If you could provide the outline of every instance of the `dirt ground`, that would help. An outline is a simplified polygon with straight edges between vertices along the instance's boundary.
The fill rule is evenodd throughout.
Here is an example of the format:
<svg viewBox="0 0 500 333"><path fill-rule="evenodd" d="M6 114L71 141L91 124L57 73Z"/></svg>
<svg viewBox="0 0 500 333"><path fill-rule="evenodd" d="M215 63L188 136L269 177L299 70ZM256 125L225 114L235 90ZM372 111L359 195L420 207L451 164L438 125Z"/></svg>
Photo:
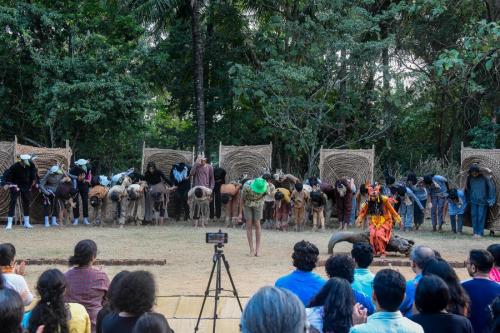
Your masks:
<svg viewBox="0 0 500 333"><path fill-rule="evenodd" d="M208 229L195 229L184 223L171 223L164 227L145 226L141 227L127 227L121 230L108 227L102 228L85 226L46 229L38 225L34 230L24 230L18 227L11 231L0 230L0 242L11 242L17 247L18 258L68 258L72 253L73 247L79 240L89 238L97 242L99 250L98 257L104 259L166 259L167 264L163 266L109 266L101 268L111 276L124 269L131 270L145 269L154 273L158 286L158 294L162 296L187 295L202 295L206 286L212 264L213 246L205 243L205 231L217 231L220 227L229 234L229 242L224 249L237 288L240 294L246 296L251 295L262 286L272 285L277 278L293 269L291 262L291 250L296 242L304 239L315 243L321 251L321 259L326 259L328 240L334 230L323 233L307 231L301 233L291 232L286 233L264 230L262 240L262 252L260 257L250 257L245 231L240 229L225 229L213 222ZM492 243L497 242L497 238L485 237L481 240L473 240L470 235L456 236L448 232L439 234L425 231L400 234L414 240L419 244L425 244L441 252L442 256L448 260L461 261L465 260L469 250L475 248L485 248ZM49 266L30 266L26 277L31 288L35 286L37 277ZM334 250L341 252L349 252L352 246L347 243L341 243ZM398 268L408 279L414 275L409 268L402 267ZM457 269L461 278L468 278L465 269ZM223 273L223 285L229 286L229 281ZM318 267L316 271L324 276L324 268ZM58 266L64 272L68 267Z"/></svg>

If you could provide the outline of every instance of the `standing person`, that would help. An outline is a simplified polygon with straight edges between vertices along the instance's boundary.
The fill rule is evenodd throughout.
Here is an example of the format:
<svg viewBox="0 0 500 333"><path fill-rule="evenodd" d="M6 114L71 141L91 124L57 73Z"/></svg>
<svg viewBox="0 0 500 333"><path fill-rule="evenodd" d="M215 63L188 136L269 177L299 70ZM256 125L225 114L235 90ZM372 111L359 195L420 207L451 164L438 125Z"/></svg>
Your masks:
<svg viewBox="0 0 500 333"><path fill-rule="evenodd" d="M19 266L16 262L16 249L11 243L5 243L0 245L0 266L2 282L4 287L14 290L21 296L24 306L29 306L33 300L33 296L29 288L23 275L25 274L25 264L23 261Z"/></svg>
<svg viewBox="0 0 500 333"><path fill-rule="evenodd" d="M351 251L351 255L356 263L356 267L354 271L354 280L352 283L352 289L362 293L370 297L373 292L373 280L375 275L370 271L369 267L373 261L373 250L370 244L364 243L355 243Z"/></svg>
<svg viewBox="0 0 500 333"><path fill-rule="evenodd" d="M273 215L275 220L275 229L283 231L288 231L289 216L291 207L290 200L290 190L283 188L277 188L273 193L275 201L273 205L274 209Z"/></svg>
<svg viewBox="0 0 500 333"><path fill-rule="evenodd" d="M264 224L264 228L268 229L277 228L274 214L275 208L275 186L272 182L272 178L271 174L266 173L261 177L266 181L268 186L266 195L264 199L264 209L263 214Z"/></svg>
<svg viewBox="0 0 500 333"><path fill-rule="evenodd" d="M335 184L336 202L337 207L338 219L340 225L338 230L345 230L349 224L351 216L353 191L352 190L351 183L347 178L337 180Z"/></svg>
<svg viewBox="0 0 500 333"><path fill-rule="evenodd" d="M188 193L190 189L190 179L189 181L191 167L183 162L173 164L170 174L170 179L172 184L177 188L174 194L175 213L175 217L176 221L180 220L181 213L185 214L184 215L184 220L187 221L189 217Z"/></svg>
<svg viewBox="0 0 500 333"><path fill-rule="evenodd" d="M21 198L23 213L23 224L24 228L32 229L30 222L30 207L32 198L32 194L31 190L38 180L37 169L32 159L32 155L24 154L19 156L19 161L10 166L4 173L4 181L8 183L3 187L10 190L10 201L6 229L8 230L12 229L13 221L15 214L16 203L19 195Z"/></svg>
<svg viewBox="0 0 500 333"><path fill-rule="evenodd" d="M470 298L470 313L469 318L476 333L484 333L492 322L489 306L496 297L500 296L500 284L490 280L489 275L494 263L494 258L487 250L471 250L467 261L466 262L467 270L472 279L461 283Z"/></svg>
<svg viewBox="0 0 500 333"><path fill-rule="evenodd" d="M401 219L391 204L386 196L381 195L380 188L377 184L376 186L368 186L369 199L367 203L363 204L357 219L357 223L361 224L367 216L369 217L370 243L374 250L375 256L379 255L382 257L386 257L386 247L392 235L392 231L394 222L401 223Z"/></svg>
<svg viewBox="0 0 500 333"><path fill-rule="evenodd" d="M190 208L191 215L191 219L195 221L194 227L198 227L198 222L201 221L201 227L206 227L208 223L210 208L210 203L212 196L212 190L206 187L202 186L195 186L189 191L188 196L188 200Z"/></svg>
<svg viewBox="0 0 500 333"><path fill-rule="evenodd" d="M463 219L467 203L465 196L464 191L455 189L451 189L448 194L448 212L450 216L450 220L453 233L457 233L462 234L463 224Z"/></svg>
<svg viewBox="0 0 500 333"><path fill-rule="evenodd" d="M399 206L399 214L403 220L402 223L404 227L404 232L411 231L413 228L414 206L416 205L423 213L424 208L419 200L410 188L403 185L397 185L397 191Z"/></svg>
<svg viewBox="0 0 500 333"><path fill-rule="evenodd" d="M430 202L433 231L442 231L442 225L444 222L444 217L446 201L448 189L448 182L446 178L439 175L429 174L423 177L424 183L427 188L428 192L428 199Z"/></svg>
<svg viewBox="0 0 500 333"><path fill-rule="evenodd" d="M215 184L213 190L213 200L210 206L210 219L215 219L220 220L222 211L221 198L221 186L226 183L226 171L222 168L217 166L213 168L214 180Z"/></svg>
<svg viewBox="0 0 500 333"><path fill-rule="evenodd" d="M73 188L78 190L78 193L81 199L83 212L83 224L88 225L90 224L88 220L88 198L89 188L91 181L92 177L92 173L90 168L89 161L84 159L80 159L75 162L74 167L68 172L73 181ZM73 225L79 225L80 209L80 203L77 195L75 201L76 204L73 210Z"/></svg>
<svg viewBox="0 0 500 333"><path fill-rule="evenodd" d="M172 186L170 179L168 179L162 171L158 169L153 161L147 163L146 171L144 174L144 178L147 184L147 191L145 191L145 212L144 221L152 221L153 217L155 201L152 195L152 188L159 184L165 184L169 186ZM159 210L160 224L162 224L165 217L166 208L161 203ZM169 201L165 199L160 202L164 203ZM169 195L169 191L168 193L162 195Z"/></svg>
<svg viewBox="0 0 500 333"><path fill-rule="evenodd" d="M262 178L257 178L251 181L247 181L243 187L242 194L242 203L244 214L246 221L246 227L247 237L250 249L250 256L260 256L261 230L261 226L260 222L262 218L263 212L264 198L267 192L267 182ZM253 244L253 228L255 228L255 250Z"/></svg>
<svg viewBox="0 0 500 333"><path fill-rule="evenodd" d="M500 283L500 244L490 244L492 245L488 246L487 251L491 253L494 259L494 265L490 272L489 276L491 280Z"/></svg>
<svg viewBox="0 0 500 333"><path fill-rule="evenodd" d="M420 202L421 206L425 208L422 210L418 205L414 205L414 222L415 228L417 231L424 222L425 214L425 209L427 202L428 192L423 181L422 177L417 178L416 173L409 173L407 177L407 184Z"/></svg>
<svg viewBox="0 0 500 333"><path fill-rule="evenodd" d="M44 219L45 227L50 227L50 225L54 226L58 226L57 219L59 212L59 207L58 202L56 198L56 192L59 185L61 181L65 176L64 172L59 165L53 165L45 174L40 181L40 189L44 197L44 203L43 201L44 210ZM51 217L51 223L49 223L49 217Z"/></svg>
<svg viewBox="0 0 500 333"><path fill-rule="evenodd" d="M376 305L377 312L370 316L365 324L357 325L351 328L350 333L385 333L389 332L394 333L424 333L422 326L404 317L398 310L405 294L405 279L399 272L389 269L383 269L377 273L374 279L373 290L373 300Z"/></svg>
<svg viewBox="0 0 500 333"><path fill-rule="evenodd" d="M68 303L78 303L83 305L86 309L90 318L92 326L92 332L95 333L95 329L97 314L102 308L104 299L109 287L109 279L107 274L94 266L97 254L97 246L95 242L87 239L77 243L74 250L74 255L69 258L69 265L73 267L65 273L67 288L64 300Z"/></svg>
<svg viewBox="0 0 500 333"><path fill-rule="evenodd" d="M241 193L241 184L237 183L232 183L228 184L223 184L221 187L221 202L223 206L224 215L225 219L225 226L227 227L231 226L234 227L237 223L239 213Z"/></svg>
<svg viewBox="0 0 500 333"><path fill-rule="evenodd" d="M303 183L295 183L294 187L296 188L292 191L291 200L293 204L293 208L295 223L296 224L295 229L296 231L300 231L304 230L304 225L305 213L306 205L309 199L309 195L303 188Z"/></svg>
<svg viewBox="0 0 500 333"><path fill-rule="evenodd" d="M471 215L474 238L482 238L487 218L488 207L494 207L496 200L496 189L491 177L484 174L480 169L478 165L474 164L469 168L469 175L466 182L465 194L467 202L471 207Z"/></svg>
<svg viewBox="0 0 500 333"><path fill-rule="evenodd" d="M313 271L316 267L318 263L319 250L314 244L304 240L295 244L292 252L293 265L296 269L291 273L280 278L275 282L275 286L289 290L296 295L297 295L304 305L308 305L312 299L324 285L326 281L323 278Z"/></svg>
<svg viewBox="0 0 500 333"><path fill-rule="evenodd" d="M215 185L214 170L212 165L208 163L208 159L205 157L199 156L196 162L191 171L191 176L193 180L193 186L203 186L208 188L213 191Z"/></svg>
<svg viewBox="0 0 500 333"><path fill-rule="evenodd" d="M319 226L321 232L325 232L325 223L324 210L328 199L324 193L322 193L318 186L311 192L310 197L312 211L313 227L313 231L317 231Z"/></svg>
<svg viewBox="0 0 500 333"><path fill-rule="evenodd" d="M64 294L66 290L66 282L63 273L57 269L50 269L41 274L38 280L36 288L40 298L33 310L25 314L23 321L29 323L27 327L29 333L35 333L38 327L44 325L44 332L73 333L91 333L91 325L88 313L82 304L72 303L66 303L64 300Z"/></svg>

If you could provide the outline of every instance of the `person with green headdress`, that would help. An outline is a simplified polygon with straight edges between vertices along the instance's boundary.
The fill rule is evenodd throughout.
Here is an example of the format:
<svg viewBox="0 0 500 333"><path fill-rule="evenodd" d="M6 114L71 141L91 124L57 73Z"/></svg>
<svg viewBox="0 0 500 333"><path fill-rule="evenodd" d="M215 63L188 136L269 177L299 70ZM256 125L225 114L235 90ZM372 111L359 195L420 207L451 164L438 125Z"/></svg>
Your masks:
<svg viewBox="0 0 500 333"><path fill-rule="evenodd" d="M250 249L250 256L259 256L261 236L261 226L260 222L263 216L264 199L267 192L267 181L262 178L257 178L251 181L247 181L243 187L242 193L243 213L246 220L246 225L247 237ZM253 245L253 228L255 228L255 236L256 240L255 249Z"/></svg>

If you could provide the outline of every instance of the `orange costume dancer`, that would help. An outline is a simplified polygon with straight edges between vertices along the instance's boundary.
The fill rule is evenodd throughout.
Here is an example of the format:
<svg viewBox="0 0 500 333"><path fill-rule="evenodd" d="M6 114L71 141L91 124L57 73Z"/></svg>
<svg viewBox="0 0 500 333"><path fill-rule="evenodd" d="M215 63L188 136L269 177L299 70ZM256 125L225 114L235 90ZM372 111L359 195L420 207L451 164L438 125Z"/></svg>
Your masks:
<svg viewBox="0 0 500 333"><path fill-rule="evenodd" d="M394 221L400 224L401 222L401 218L390 203L389 198L380 194L380 185L374 186L372 185L368 187L369 200L362 205L356 223L361 224L368 215L370 236L370 243L374 250L375 255L380 255L384 258L386 254L385 250L388 243L391 238Z"/></svg>

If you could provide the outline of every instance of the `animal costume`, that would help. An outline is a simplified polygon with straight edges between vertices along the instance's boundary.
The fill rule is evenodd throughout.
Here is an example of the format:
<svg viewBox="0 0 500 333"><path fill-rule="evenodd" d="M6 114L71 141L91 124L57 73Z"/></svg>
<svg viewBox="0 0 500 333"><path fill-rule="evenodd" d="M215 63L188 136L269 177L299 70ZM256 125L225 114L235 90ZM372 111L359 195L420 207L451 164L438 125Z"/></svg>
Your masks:
<svg viewBox="0 0 500 333"><path fill-rule="evenodd" d="M297 183L293 192L292 191L291 200L293 204L293 209L296 226L296 231L299 231L303 229L304 220L305 216L306 206L309 196L307 192L303 189L303 185L301 183Z"/></svg>
<svg viewBox="0 0 500 333"><path fill-rule="evenodd" d="M58 205L55 193L59 184L64 177L66 177L62 169L59 165L55 165L50 168L42 178L39 185L43 196L44 215L44 219L45 227L54 226L58 226L57 219L57 215L59 214ZM51 216L51 224L49 224L49 216Z"/></svg>
<svg viewBox="0 0 500 333"><path fill-rule="evenodd" d="M88 200L89 188L92 177L92 173L89 167L89 161L84 159L80 159L75 162L74 167L69 171L69 175L73 181L73 188L77 189L79 195L81 199L84 220L83 221L84 225L89 225L88 218ZM73 210L73 216L74 218L73 225L78 225L80 216L79 203L78 197L74 199L76 204Z"/></svg>
<svg viewBox="0 0 500 333"><path fill-rule="evenodd" d="M366 203L363 204L357 219L357 223L360 224L368 216L369 221L370 243L374 250L375 255L380 255L385 256L387 244L391 238L394 221L400 224L401 222L401 218L390 203L386 196L381 195L379 186L372 185L368 187L369 199Z"/></svg>
<svg viewBox="0 0 500 333"><path fill-rule="evenodd" d="M350 222L352 206L353 200L352 201L353 193L350 184L347 179L341 179L336 181L335 186L335 200L337 208L338 219L341 229L345 229Z"/></svg>

